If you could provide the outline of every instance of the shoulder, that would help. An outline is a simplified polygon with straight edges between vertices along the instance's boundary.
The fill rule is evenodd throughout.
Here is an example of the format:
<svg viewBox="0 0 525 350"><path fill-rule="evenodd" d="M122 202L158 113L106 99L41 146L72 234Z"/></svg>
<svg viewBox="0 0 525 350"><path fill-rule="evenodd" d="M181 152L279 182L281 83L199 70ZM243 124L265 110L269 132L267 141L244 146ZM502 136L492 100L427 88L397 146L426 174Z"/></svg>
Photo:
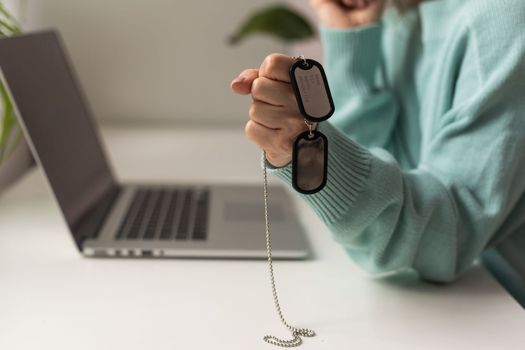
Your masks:
<svg viewBox="0 0 525 350"><path fill-rule="evenodd" d="M495 1L485 0L465 0L461 6L461 12L468 20L470 25L477 29L487 31L494 30L498 33L514 32L523 31L525 20L525 1L521 0L499 0Z"/></svg>
<svg viewBox="0 0 525 350"><path fill-rule="evenodd" d="M459 17L466 21L466 26L468 33L470 43L476 50L480 66L482 73L488 74L498 68L502 68L502 65L509 69L513 67L522 66L525 61L525 1L521 0L463 0L459 13Z"/></svg>
<svg viewBox="0 0 525 350"><path fill-rule="evenodd" d="M505 41L522 39L525 35L525 0L432 0L422 2L419 6L419 10L420 14L423 18L423 22L429 22L429 31L439 31L443 33L430 33L433 35L455 35L465 30L478 36L481 41L489 41L498 38Z"/></svg>
<svg viewBox="0 0 525 350"><path fill-rule="evenodd" d="M502 24L519 25L523 26L523 20L525 20L525 2L522 0L499 0L495 1L489 0L453 0L455 2L461 2L461 9L464 15L468 15L470 19L475 21L477 20L502 21L508 21L505 23L499 23ZM491 26L494 23L490 23ZM452 1L450 0L444 0L447 1Z"/></svg>
<svg viewBox="0 0 525 350"><path fill-rule="evenodd" d="M467 0L463 2L461 10L461 17L466 19L469 29L479 42L487 44L489 43L496 44L500 41L507 42L516 42L523 41L525 34L525 1L521 0L499 0L495 1L487 0Z"/></svg>

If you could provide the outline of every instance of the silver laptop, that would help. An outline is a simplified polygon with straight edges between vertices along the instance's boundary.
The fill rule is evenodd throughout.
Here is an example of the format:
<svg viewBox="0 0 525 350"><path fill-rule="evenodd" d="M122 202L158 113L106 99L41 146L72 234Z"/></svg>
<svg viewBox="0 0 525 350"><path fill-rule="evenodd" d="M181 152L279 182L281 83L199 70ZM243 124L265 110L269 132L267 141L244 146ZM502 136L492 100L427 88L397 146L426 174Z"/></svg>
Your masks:
<svg viewBox="0 0 525 350"><path fill-rule="evenodd" d="M114 177L99 139L95 123L57 32L48 31L0 39L0 65L3 80L12 96L21 125L35 157L45 174L78 248L85 256L100 257L125 257L264 258L266 253L262 190L260 186L209 185L174 185L120 184ZM291 200L283 187L271 188L272 202L269 214L272 221L274 254L276 258L300 259L309 256L309 248L304 234L293 210Z"/></svg>

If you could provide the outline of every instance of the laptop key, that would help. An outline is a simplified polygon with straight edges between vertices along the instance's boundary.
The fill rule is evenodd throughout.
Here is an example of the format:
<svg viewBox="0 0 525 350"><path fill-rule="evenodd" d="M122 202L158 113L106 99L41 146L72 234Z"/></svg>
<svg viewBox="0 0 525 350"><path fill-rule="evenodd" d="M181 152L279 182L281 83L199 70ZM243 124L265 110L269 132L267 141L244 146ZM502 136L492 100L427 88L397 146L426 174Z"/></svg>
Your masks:
<svg viewBox="0 0 525 350"><path fill-rule="evenodd" d="M209 193L208 189L199 190L191 189L180 190L176 189L138 189L116 235L117 239L172 240L205 240L207 236Z"/></svg>
<svg viewBox="0 0 525 350"><path fill-rule="evenodd" d="M135 240L139 238L143 220L150 200L151 195L151 191L145 191L143 196L140 197L141 201L139 208L134 218L130 228L127 233L127 239Z"/></svg>
<svg viewBox="0 0 525 350"><path fill-rule="evenodd" d="M129 232L133 224L135 217L137 216L146 193L142 190L138 190L135 195L133 199L132 203L125 216L117 233L117 239L123 239L127 238Z"/></svg>
<svg viewBox="0 0 525 350"><path fill-rule="evenodd" d="M181 191L174 191L169 194L167 206L160 232L160 240L170 240L173 236L173 225L175 217L175 213L177 206L177 202L181 194Z"/></svg>
<svg viewBox="0 0 525 350"><path fill-rule="evenodd" d="M154 205L151 208L151 214L145 225L145 228L143 234L143 238L147 240L151 240L155 238L155 236L159 222L159 218L161 211L163 203L163 198L165 194L165 191L159 189L156 193L156 197Z"/></svg>
<svg viewBox="0 0 525 350"><path fill-rule="evenodd" d="M197 200L196 209L196 213L194 221L194 225L192 239L195 240L205 240L207 237L208 227L208 219L209 197L209 190L203 190L200 194Z"/></svg>
<svg viewBox="0 0 525 350"><path fill-rule="evenodd" d="M189 234L188 230L190 222L190 218L192 199L195 191L189 190L185 192L183 202L182 212L179 223L175 239L180 240L184 240L188 238Z"/></svg>

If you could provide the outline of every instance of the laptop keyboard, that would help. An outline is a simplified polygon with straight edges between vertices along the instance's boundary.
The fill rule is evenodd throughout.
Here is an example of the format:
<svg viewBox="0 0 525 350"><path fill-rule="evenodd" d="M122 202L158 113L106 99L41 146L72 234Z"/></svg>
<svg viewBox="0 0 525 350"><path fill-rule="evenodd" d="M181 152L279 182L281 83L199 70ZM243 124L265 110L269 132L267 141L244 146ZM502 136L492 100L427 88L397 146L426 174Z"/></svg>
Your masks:
<svg viewBox="0 0 525 350"><path fill-rule="evenodd" d="M207 240L207 234L209 195L209 189L181 188L172 189L154 188L139 188L117 232L116 239L122 240Z"/></svg>

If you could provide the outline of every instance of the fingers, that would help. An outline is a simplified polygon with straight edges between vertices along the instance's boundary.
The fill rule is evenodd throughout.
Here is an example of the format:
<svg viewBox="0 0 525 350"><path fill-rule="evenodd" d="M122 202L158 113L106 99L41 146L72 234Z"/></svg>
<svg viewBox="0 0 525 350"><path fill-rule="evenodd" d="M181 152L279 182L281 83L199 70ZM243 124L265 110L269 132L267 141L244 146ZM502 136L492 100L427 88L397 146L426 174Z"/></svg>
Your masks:
<svg viewBox="0 0 525 350"><path fill-rule="evenodd" d="M289 72L291 67L296 60L292 57L281 54L271 54L265 58L259 69L259 76L287 83L290 83L290 79Z"/></svg>
<svg viewBox="0 0 525 350"><path fill-rule="evenodd" d="M259 77L253 81L251 92L252 96L255 100L261 101L276 106L296 106L296 99L292 88L290 84L274 80L264 77Z"/></svg>
<svg viewBox="0 0 525 350"><path fill-rule="evenodd" d="M363 8L374 1L376 0L310 0L310 5L315 8L316 8L321 5L333 4L334 5L341 5L345 7L352 8Z"/></svg>
<svg viewBox="0 0 525 350"><path fill-rule="evenodd" d="M319 9L323 7L340 8L343 6L349 7L353 7L354 3L354 0L310 0L310 5L313 9L317 11Z"/></svg>
<svg viewBox="0 0 525 350"><path fill-rule="evenodd" d="M273 139L278 135L277 130L271 129L252 120L247 122L245 129L245 133L247 138L261 148L266 149L272 146Z"/></svg>
<svg viewBox="0 0 525 350"><path fill-rule="evenodd" d="M239 74L239 76L232 81L230 86L231 90L238 94L245 95L250 94L252 88L252 84L254 80L258 77L259 73L258 74L258 69L247 69Z"/></svg>
<svg viewBox="0 0 525 350"><path fill-rule="evenodd" d="M282 131L270 129L252 120L249 120L245 127L245 133L247 138L259 147L265 150L267 160L274 166L279 167L287 165L291 160L292 146L292 141L287 134L282 132Z"/></svg>
<svg viewBox="0 0 525 350"><path fill-rule="evenodd" d="M243 71L231 84L232 91L241 94L251 94L253 99L249 112L250 121L246 124L245 131L247 138L257 145L265 150L268 161L275 166L283 166L289 163L291 159L293 141L298 134L306 130L306 126L300 113L290 81L289 71L295 60L291 57L280 54L273 54L266 57L259 69L251 69Z"/></svg>
<svg viewBox="0 0 525 350"><path fill-rule="evenodd" d="M380 19L387 0L310 0L310 5L318 17L321 25L330 28L349 28L367 25Z"/></svg>
<svg viewBox="0 0 525 350"><path fill-rule="evenodd" d="M352 27L352 23L348 17L348 10L351 9L352 5L347 5L348 1L345 1L345 3L335 0L311 0L310 3L312 8L316 13L320 23L323 26L331 28L347 28Z"/></svg>
<svg viewBox="0 0 525 350"><path fill-rule="evenodd" d="M367 6L371 1L367 0L342 0L341 2L343 6L345 6L351 8L363 8Z"/></svg>
<svg viewBox="0 0 525 350"><path fill-rule="evenodd" d="M255 79L262 77L286 83L290 83L289 71L294 61L292 57L280 54L271 54L265 58L259 70L255 69L247 69L240 73L238 77L231 82L231 89L236 93L246 95L250 93L252 89L252 85Z"/></svg>
<svg viewBox="0 0 525 350"><path fill-rule="evenodd" d="M339 0L310 0L309 2L311 7L316 8L319 6L324 5L328 3L332 3L336 4L341 1ZM350 0L344 0L347 1L352 1Z"/></svg>
<svg viewBox="0 0 525 350"><path fill-rule="evenodd" d="M278 130L295 131L304 126L303 120L298 110L296 111L281 107L268 104L260 101L254 100L251 105L249 111L249 116L252 121L254 121L271 129Z"/></svg>

